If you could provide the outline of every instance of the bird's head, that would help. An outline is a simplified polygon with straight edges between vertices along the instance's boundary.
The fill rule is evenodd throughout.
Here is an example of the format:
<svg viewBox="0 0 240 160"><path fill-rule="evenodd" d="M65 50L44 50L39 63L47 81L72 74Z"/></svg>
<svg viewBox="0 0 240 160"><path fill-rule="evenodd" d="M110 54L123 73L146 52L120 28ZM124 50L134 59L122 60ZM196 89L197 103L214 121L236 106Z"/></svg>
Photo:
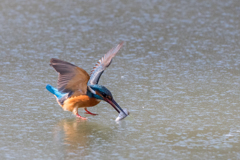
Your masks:
<svg viewBox="0 0 240 160"><path fill-rule="evenodd" d="M90 87L89 85L89 90L93 93L93 97L97 99L106 101L106 99L111 100L113 99L111 92L105 87L100 85L91 85Z"/></svg>
<svg viewBox="0 0 240 160"><path fill-rule="evenodd" d="M106 87L99 85L95 84L97 85L92 85L88 86L89 91L92 93L94 98L101 100L103 100L110 104L118 113L123 112L127 117L127 112L126 114L113 98L112 94L111 93Z"/></svg>

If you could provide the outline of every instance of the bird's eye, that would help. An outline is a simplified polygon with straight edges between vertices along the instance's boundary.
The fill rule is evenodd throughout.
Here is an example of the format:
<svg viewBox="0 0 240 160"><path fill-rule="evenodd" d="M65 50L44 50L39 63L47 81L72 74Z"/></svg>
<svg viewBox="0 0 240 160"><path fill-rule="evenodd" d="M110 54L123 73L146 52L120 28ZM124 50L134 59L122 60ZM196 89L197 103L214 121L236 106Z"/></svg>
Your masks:
<svg viewBox="0 0 240 160"><path fill-rule="evenodd" d="M106 94L104 93L101 94L103 95L101 96L106 97Z"/></svg>
<svg viewBox="0 0 240 160"><path fill-rule="evenodd" d="M110 100L112 100L112 97L108 95L107 98Z"/></svg>

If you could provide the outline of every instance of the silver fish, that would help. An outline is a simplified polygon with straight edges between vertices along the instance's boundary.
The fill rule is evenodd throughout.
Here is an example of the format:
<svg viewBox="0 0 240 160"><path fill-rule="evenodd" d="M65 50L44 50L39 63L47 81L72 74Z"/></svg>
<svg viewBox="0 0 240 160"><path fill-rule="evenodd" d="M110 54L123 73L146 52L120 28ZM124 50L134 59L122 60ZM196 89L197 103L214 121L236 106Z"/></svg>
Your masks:
<svg viewBox="0 0 240 160"><path fill-rule="evenodd" d="M127 117L130 114L127 109L123 109L124 113L120 111L120 113L119 114L118 117L115 119L115 121L119 121ZM124 114L125 113L125 114ZM127 115L126 114L127 114Z"/></svg>

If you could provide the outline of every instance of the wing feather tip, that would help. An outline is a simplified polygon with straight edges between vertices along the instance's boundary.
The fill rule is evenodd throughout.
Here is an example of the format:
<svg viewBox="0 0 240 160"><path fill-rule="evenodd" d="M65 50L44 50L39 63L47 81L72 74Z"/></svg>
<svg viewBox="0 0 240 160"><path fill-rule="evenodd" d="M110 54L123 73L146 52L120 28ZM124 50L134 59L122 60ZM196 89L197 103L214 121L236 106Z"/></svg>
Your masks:
<svg viewBox="0 0 240 160"><path fill-rule="evenodd" d="M51 58L50 60L50 64L51 63L55 60L57 59L55 58Z"/></svg>
<svg viewBox="0 0 240 160"><path fill-rule="evenodd" d="M54 63L57 63L61 60L55 58L51 58L50 61L50 66L53 66Z"/></svg>

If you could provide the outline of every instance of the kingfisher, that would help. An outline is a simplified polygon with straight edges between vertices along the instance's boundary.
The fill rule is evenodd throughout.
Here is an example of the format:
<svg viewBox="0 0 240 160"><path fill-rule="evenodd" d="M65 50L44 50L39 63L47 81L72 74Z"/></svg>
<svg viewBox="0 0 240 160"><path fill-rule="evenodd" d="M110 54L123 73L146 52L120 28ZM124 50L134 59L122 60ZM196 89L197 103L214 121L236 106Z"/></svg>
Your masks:
<svg viewBox="0 0 240 160"><path fill-rule="evenodd" d="M50 65L59 73L58 78L57 89L47 83L46 89L50 92L55 96L58 103L65 111L71 111L77 117L84 120L88 118L83 117L78 114L78 108L84 108L87 114L94 115L98 115L89 111L88 111L87 107L92 107L98 104L101 100L105 101L111 105L120 115L124 118L129 114L128 111L122 109L113 98L112 93L104 86L98 84L100 78L105 69L111 65L112 59L117 53L121 48L123 46L123 42L122 42L107 52L96 64L93 68L90 75L83 69L77 66L65 61L59 59L53 58L50 61Z"/></svg>

